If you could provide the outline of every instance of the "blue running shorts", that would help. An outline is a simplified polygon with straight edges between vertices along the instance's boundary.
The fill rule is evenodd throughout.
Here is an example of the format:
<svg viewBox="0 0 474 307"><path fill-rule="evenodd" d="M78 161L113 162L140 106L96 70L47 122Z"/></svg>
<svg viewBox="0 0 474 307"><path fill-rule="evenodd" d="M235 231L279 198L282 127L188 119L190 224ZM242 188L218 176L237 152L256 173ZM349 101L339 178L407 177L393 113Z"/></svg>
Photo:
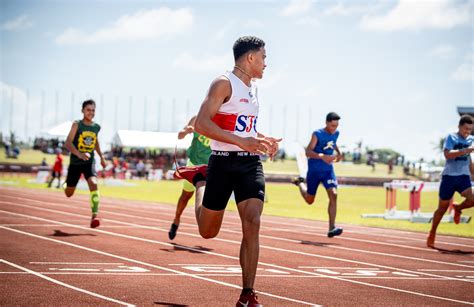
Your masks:
<svg viewBox="0 0 474 307"><path fill-rule="evenodd" d="M470 176L466 175L452 176L447 175L443 175L440 185L439 192L439 196L441 200L450 200L453 196L455 192L461 193L467 189L472 188L471 180Z"/></svg>
<svg viewBox="0 0 474 307"><path fill-rule="evenodd" d="M317 189L320 183L322 183L326 189L333 188L337 188L337 179L335 174L333 170L329 171L308 170L306 179L307 185L307 193L310 195L316 195Z"/></svg>

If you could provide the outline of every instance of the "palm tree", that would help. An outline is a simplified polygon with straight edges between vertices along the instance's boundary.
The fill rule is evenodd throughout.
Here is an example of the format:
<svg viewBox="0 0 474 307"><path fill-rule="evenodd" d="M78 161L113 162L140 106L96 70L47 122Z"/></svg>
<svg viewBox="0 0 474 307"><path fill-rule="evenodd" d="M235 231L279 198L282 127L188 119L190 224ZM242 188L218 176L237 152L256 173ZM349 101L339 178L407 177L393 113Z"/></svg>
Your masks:
<svg viewBox="0 0 474 307"><path fill-rule="evenodd" d="M440 153L443 153L445 141L446 141L446 137L441 137L437 144L436 149L439 150Z"/></svg>

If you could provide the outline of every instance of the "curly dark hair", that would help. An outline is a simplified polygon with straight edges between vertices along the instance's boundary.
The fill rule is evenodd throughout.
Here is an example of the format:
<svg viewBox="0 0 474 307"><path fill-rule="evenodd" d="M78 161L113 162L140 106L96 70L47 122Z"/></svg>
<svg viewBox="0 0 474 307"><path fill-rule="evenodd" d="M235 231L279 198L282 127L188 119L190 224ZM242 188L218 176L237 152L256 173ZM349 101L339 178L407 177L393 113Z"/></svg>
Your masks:
<svg viewBox="0 0 474 307"><path fill-rule="evenodd" d="M332 112L328 113L326 117L326 121L329 122L335 120L340 120L340 116L336 113L335 112Z"/></svg>
<svg viewBox="0 0 474 307"><path fill-rule="evenodd" d="M91 105L97 106L96 105L96 104L94 100L90 99L85 101L82 103L82 108L83 110L86 106Z"/></svg>
<svg viewBox="0 0 474 307"><path fill-rule="evenodd" d="M247 52L252 51L257 51L261 48L265 46L265 42L261 39L254 36L244 36L237 39L233 46L234 59L236 61L242 56L246 54Z"/></svg>
<svg viewBox="0 0 474 307"><path fill-rule="evenodd" d="M459 122L459 126L461 126L465 124L473 124L473 119L470 115L466 114L462 115Z"/></svg>

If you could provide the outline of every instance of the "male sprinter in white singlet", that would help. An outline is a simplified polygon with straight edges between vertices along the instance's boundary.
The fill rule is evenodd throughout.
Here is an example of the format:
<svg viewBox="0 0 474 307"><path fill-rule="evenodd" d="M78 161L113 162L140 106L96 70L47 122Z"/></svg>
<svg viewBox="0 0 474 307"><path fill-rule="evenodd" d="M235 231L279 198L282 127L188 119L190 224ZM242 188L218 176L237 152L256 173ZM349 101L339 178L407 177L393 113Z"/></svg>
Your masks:
<svg viewBox="0 0 474 307"><path fill-rule="evenodd" d="M263 208L265 192L265 181L259 154L267 154L271 157L277 152L279 139L265 136L257 132L256 126L258 119L259 104L257 89L252 79L262 78L265 67L265 43L261 39L251 36L238 38L233 47L235 65L233 71L218 77L213 81L197 116L195 130L211 139L211 154L206 173L206 166L184 167L177 170L175 176L189 180L196 186L196 217L202 238L212 238L217 236L221 226L225 208L232 192L234 193L242 225L243 237L240 250L240 261L243 279L243 289L236 306L261 306L253 289L259 255L259 236L260 218Z"/></svg>

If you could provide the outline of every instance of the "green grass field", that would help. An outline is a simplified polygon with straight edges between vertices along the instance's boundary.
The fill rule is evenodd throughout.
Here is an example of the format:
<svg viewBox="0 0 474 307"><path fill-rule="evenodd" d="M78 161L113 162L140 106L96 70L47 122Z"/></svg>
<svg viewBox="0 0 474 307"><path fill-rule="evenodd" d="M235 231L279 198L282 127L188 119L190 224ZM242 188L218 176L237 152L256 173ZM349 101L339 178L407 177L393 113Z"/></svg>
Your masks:
<svg viewBox="0 0 474 307"><path fill-rule="evenodd" d="M385 192L384 188L368 187L340 187L339 192L337 221L342 223L418 231L428 233L431 224L421 224L404 221L388 221L381 219L366 219L359 217L364 213L383 213L385 206ZM327 221L327 197L323 188L319 187L319 193L314 204L310 206L305 204L295 186L288 184L267 183L267 191L268 201L265 205L264 214L270 215L301 218L313 220ZM137 185L132 187L123 186L119 187L100 184L99 188L103 196L142 201L166 203L174 207L181 191L182 183L178 181L167 181L151 182L135 180L130 180ZM437 233L474 237L474 222L466 224L441 223ZM2 176L0 180L0 184L21 187L26 187L40 189L47 189L45 184L37 184L27 182L33 177L27 176ZM437 192L423 192L421 212L433 212L437 206ZM408 210L408 192L398 192L398 210ZM58 197L64 197L64 202L68 202L60 189L50 189L58 192ZM463 212L466 215L474 216L474 207ZM235 202L230 202L227 208L232 211L236 210ZM89 192L77 190L78 193L86 194ZM190 205L195 201L191 200Z"/></svg>
<svg viewBox="0 0 474 307"><path fill-rule="evenodd" d="M374 178L374 177L397 178L404 178L403 171L401 166L394 166L394 170L392 174L388 174L388 167L384 164L376 164L375 171L372 171L371 167L364 164L354 164L351 162L340 162L334 164L336 174L340 177L369 177ZM267 161L263 163L264 169L266 173L285 174L299 174L297 164L295 160L285 160L284 162L278 161L275 162Z"/></svg>
<svg viewBox="0 0 474 307"><path fill-rule="evenodd" d="M375 177L398 178L404 178L401 166L395 166L393 174L388 174L388 170L387 165L381 164L376 165L375 171L372 171L372 168L364 164L355 164L348 162L350 163L335 163L335 171L338 177ZM0 154L0 163L8 163L12 164L19 163L26 163L39 165L44 157L49 165L53 165L55 160L55 155L51 154L45 154L37 150L23 150L18 159L7 159L4 154ZM278 161L277 162L267 161L263 163L264 167L266 173L283 174L291 174L298 175L298 170L297 165L295 160L285 160L284 162ZM65 160L67 165L70 158L66 157Z"/></svg>
<svg viewBox="0 0 474 307"><path fill-rule="evenodd" d="M24 149L26 150L21 150L20 156L16 159L10 158L6 158L4 151L0 153L0 163L5 163L14 164L18 163L25 164L31 164L40 165L43 159L46 158L48 165L54 164L55 158L55 154L45 154L38 150Z"/></svg>

